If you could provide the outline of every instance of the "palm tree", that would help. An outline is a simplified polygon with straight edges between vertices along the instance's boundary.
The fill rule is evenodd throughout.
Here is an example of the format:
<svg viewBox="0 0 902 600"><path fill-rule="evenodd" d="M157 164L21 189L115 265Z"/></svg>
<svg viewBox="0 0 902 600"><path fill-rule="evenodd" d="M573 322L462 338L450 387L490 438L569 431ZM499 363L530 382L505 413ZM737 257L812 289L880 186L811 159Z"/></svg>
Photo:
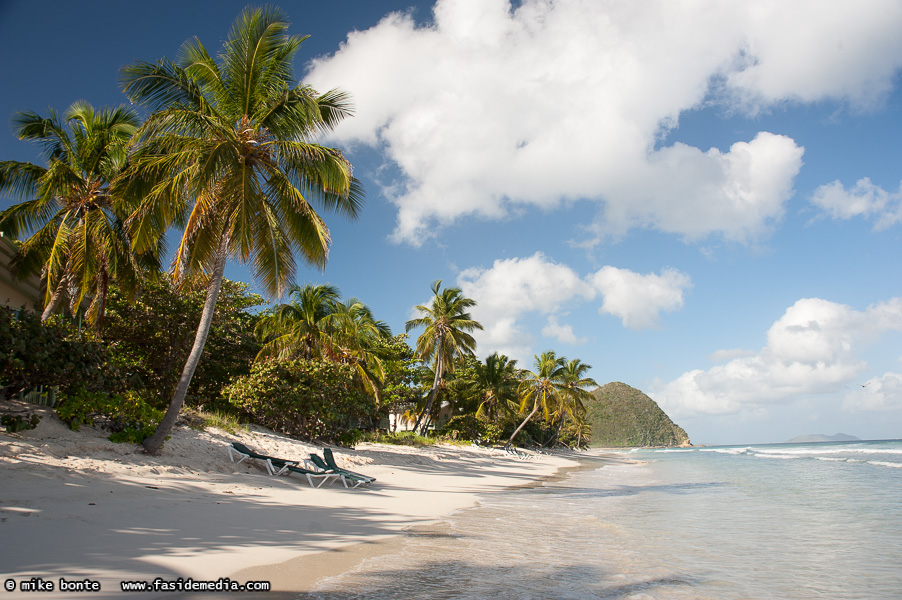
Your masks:
<svg viewBox="0 0 902 600"><path fill-rule="evenodd" d="M468 310L476 305L475 301L464 296L459 288L449 288L441 290L441 279L432 285L433 298L430 306L419 305L415 307L423 316L406 322L406 331L419 327L426 328L418 339L416 351L422 361L427 362L434 359L433 370L434 374L433 383L424 408L414 424L414 432L422 425L421 434L425 434L429 421L425 416L430 415L436 395L441 385L445 369L453 369L453 357L460 354L473 353L476 345L475 339L467 332L483 329L481 324L473 320Z"/></svg>
<svg viewBox="0 0 902 600"><path fill-rule="evenodd" d="M494 423L502 417L513 414L517 405L519 378L520 371L516 368L516 361L495 352L487 357L484 362L477 363L475 370L475 377L468 385L468 395L480 403L476 411L476 416L486 418Z"/></svg>
<svg viewBox="0 0 902 600"><path fill-rule="evenodd" d="M377 405L381 403L380 390L385 376L379 341L385 342L391 339L391 330L385 322L375 319L370 308L355 297L337 305L333 314L333 324L334 330L332 341L334 359L340 362L353 365L365 387L375 397Z"/></svg>
<svg viewBox="0 0 902 600"><path fill-rule="evenodd" d="M156 454L177 418L206 341L228 256L250 264L257 279L269 294L280 297L295 275L294 251L310 264L324 268L330 244L329 230L310 202L355 219L362 207L362 190L351 174L351 165L340 151L311 141L351 114L346 94L334 90L321 95L307 85L296 84L292 61L305 37L287 35L287 18L278 8L248 8L238 16L216 60L197 39L188 40L182 47L178 61L138 62L121 70L123 89L130 99L154 111L139 131L127 190L142 200L127 223L137 250L155 244L173 222L185 227L173 261L173 275L177 282L194 273L208 278L207 297L193 346L168 409L155 434L143 442L146 452Z"/></svg>
<svg viewBox="0 0 902 600"><path fill-rule="evenodd" d="M132 253L122 227L124 207L110 185L126 166L128 144L140 123L135 111L121 107L96 111L88 102L78 101L69 106L62 120L52 108L48 118L29 111L18 113L13 117L13 127L18 138L39 143L49 166L43 167L26 162L0 161L0 191L10 192L27 200L0 213L0 230L16 239L29 231L32 235L20 245L14 264L15 271L22 278L41 271L46 288L42 321L56 310L65 294L69 295L71 312L75 312L87 295L92 297L86 316L98 331L101 327L109 284L115 278L126 293L134 292L144 268L155 266L158 247L151 243L143 249L151 252L139 259Z"/></svg>
<svg viewBox="0 0 902 600"><path fill-rule="evenodd" d="M257 355L257 362L269 358L285 359L295 357L306 359L322 359L331 353L331 338L333 331L333 316L340 303L340 294L337 287L329 285L315 285L307 284L302 287L294 285L290 287L288 295L290 299L289 303L278 305L272 313L261 318L256 327L257 338L266 342Z"/></svg>
<svg viewBox="0 0 902 600"><path fill-rule="evenodd" d="M256 327L257 338L266 342L256 357L257 362L273 358L281 360L297 357L308 360L325 360L352 365L357 371L363 385L379 402L379 390L383 376L382 364L376 345L377 339L388 340L392 335L387 324L374 318L371 309L355 298L341 303L339 289L335 286L307 284L303 287L291 286L289 296L293 299L288 303L277 306L273 312L262 317Z"/></svg>
<svg viewBox="0 0 902 600"><path fill-rule="evenodd" d="M535 371L524 371L519 388L521 414L531 406L531 411L513 433L505 446L510 446L516 436L521 430L539 410L543 410L544 416L549 418L566 392L565 367L565 358L556 356L553 351L545 351L541 356L535 355Z"/></svg>
<svg viewBox="0 0 902 600"><path fill-rule="evenodd" d="M567 419L572 419L579 423L586 411L584 401L592 399L592 395L586 388L591 386L598 387L597 381L585 375L592 367L577 358L566 362L563 373L564 389L554 415L559 419L557 428L550 438L543 445L547 445L557 439Z"/></svg>

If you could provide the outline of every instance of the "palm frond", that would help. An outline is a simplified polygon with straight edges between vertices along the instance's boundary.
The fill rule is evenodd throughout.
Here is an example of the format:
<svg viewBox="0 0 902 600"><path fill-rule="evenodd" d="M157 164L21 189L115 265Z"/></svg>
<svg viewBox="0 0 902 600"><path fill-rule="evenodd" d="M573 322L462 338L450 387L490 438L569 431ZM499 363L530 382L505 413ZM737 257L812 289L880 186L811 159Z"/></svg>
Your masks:
<svg viewBox="0 0 902 600"><path fill-rule="evenodd" d="M132 102L145 105L154 111L167 109L174 105L210 108L196 80L190 76L182 69L164 57L155 64L140 61L122 68L120 72L120 83L125 94Z"/></svg>
<svg viewBox="0 0 902 600"><path fill-rule="evenodd" d="M273 205L275 212L281 216L281 222L292 242L292 248L300 253L309 264L324 268L331 243L331 236L328 228L323 220L309 204L303 195L280 170L272 170L267 183L267 198Z"/></svg>
<svg viewBox="0 0 902 600"><path fill-rule="evenodd" d="M46 172L45 168L27 162L3 161L0 164L0 190L21 198L27 198L35 195L38 184Z"/></svg>
<svg viewBox="0 0 902 600"><path fill-rule="evenodd" d="M62 218L58 217L49 221L27 239L18 245L18 252L13 258L11 265L13 272L18 278L23 279L33 275L39 274L48 262L60 225L58 221Z"/></svg>
<svg viewBox="0 0 902 600"><path fill-rule="evenodd" d="M185 73L196 80L200 88L206 90L206 94L210 96L216 105L222 105L228 102L228 93L223 84L223 77L218 65L208 52L198 38L192 38L185 42L180 50L178 63Z"/></svg>
<svg viewBox="0 0 902 600"><path fill-rule="evenodd" d="M0 212L0 232L15 239L22 237L26 232L35 231L43 227L53 219L59 209L59 205L51 199L50 201L40 198L18 204Z"/></svg>
<svg viewBox="0 0 902 600"><path fill-rule="evenodd" d="M332 130L344 119L354 115L354 109L350 96L347 92L337 89L332 89L317 98L317 104L319 108L321 126L318 128L323 132Z"/></svg>
<svg viewBox="0 0 902 600"><path fill-rule="evenodd" d="M295 267L291 244L284 234L280 217L269 204L262 202L253 228L254 238L258 243L252 244L254 272L269 293L277 297L281 297L290 283L294 279Z"/></svg>
<svg viewBox="0 0 902 600"><path fill-rule="evenodd" d="M21 140L34 141L42 147L42 152L47 160L65 160L66 156L72 154L72 144L57 113L52 109L48 109L50 116L45 118L32 111L22 111L13 115L11 123L14 134Z"/></svg>

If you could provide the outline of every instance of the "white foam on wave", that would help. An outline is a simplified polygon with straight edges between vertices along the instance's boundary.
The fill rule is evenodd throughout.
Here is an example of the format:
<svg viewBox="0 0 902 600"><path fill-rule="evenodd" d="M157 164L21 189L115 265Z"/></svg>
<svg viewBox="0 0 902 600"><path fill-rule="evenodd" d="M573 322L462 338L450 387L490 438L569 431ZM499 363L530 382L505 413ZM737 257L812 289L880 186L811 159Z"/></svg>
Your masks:
<svg viewBox="0 0 902 600"><path fill-rule="evenodd" d="M776 459L780 460L811 459L830 462L863 463L879 466L894 468L902 468L902 462L895 462L857 459L845 457L837 457L815 456L788 453L780 454L773 452L767 453L752 453L752 456L763 458Z"/></svg>
<svg viewBox="0 0 902 600"><path fill-rule="evenodd" d="M791 454L803 456L808 455L837 454L871 454L894 455L902 455L902 449L872 448L851 447L849 448L800 448L796 449L786 448L773 449L759 448L754 449L758 452L765 454Z"/></svg>
<svg viewBox="0 0 902 600"><path fill-rule="evenodd" d="M655 450L655 452L672 453L676 453L695 452L697 449L675 448L677 449L670 448L666 449L661 449Z"/></svg>
<svg viewBox="0 0 902 600"><path fill-rule="evenodd" d="M734 455L747 454L753 449L750 447L743 448L703 448L699 450L702 452L710 452L726 454Z"/></svg>
<svg viewBox="0 0 902 600"><path fill-rule="evenodd" d="M872 465L888 467L895 468L902 468L902 463L882 461L866 461L867 463Z"/></svg>
<svg viewBox="0 0 902 600"><path fill-rule="evenodd" d="M799 459L804 457L797 455L786 454L768 453L752 453L752 456L764 458L779 459L786 460Z"/></svg>

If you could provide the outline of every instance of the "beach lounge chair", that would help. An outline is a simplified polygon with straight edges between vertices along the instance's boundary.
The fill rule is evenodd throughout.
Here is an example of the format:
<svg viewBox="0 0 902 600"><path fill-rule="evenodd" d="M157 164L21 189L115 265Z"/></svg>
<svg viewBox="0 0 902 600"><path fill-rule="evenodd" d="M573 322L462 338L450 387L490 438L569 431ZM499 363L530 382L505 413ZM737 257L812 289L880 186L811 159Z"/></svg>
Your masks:
<svg viewBox="0 0 902 600"><path fill-rule="evenodd" d="M304 462L309 465L312 464L315 468L320 469L319 473L343 474L343 482L347 488L349 481L354 488L375 481L375 479L342 469L334 469L326 464L323 458L316 454L311 454L309 460Z"/></svg>
<svg viewBox="0 0 902 600"><path fill-rule="evenodd" d="M273 476L280 475L289 470L288 467L297 465L299 461L291 461L260 454L250 449L240 442L232 442L228 448L230 459L234 462L240 463L249 458L263 461L269 474ZM234 460L236 455L241 457L238 461Z"/></svg>
<svg viewBox="0 0 902 600"><path fill-rule="evenodd" d="M238 442L233 442L228 449L231 460L235 462L235 455L242 457L236 463L241 462L248 458L252 458L263 461L268 473L272 476L277 476L287 473L295 473L305 476L311 487L319 488L328 481L335 479L340 479L347 489L348 485L344 475L340 473L314 471L300 467L298 461L291 461L257 453ZM314 479L320 479L319 484L314 483Z"/></svg>
<svg viewBox="0 0 902 600"><path fill-rule="evenodd" d="M339 467L335 461L331 448L323 448L323 455L327 467L335 472L342 473L354 479L360 480L363 483L371 483L375 481L375 478L351 471Z"/></svg>
<svg viewBox="0 0 902 600"><path fill-rule="evenodd" d="M340 473L324 472L315 471L292 465L286 465L286 468L289 473L296 473L300 475L304 475L311 487L319 488L320 487L327 482L333 479L340 479L346 488L348 487L345 475ZM319 484L314 484L314 479L320 479Z"/></svg>

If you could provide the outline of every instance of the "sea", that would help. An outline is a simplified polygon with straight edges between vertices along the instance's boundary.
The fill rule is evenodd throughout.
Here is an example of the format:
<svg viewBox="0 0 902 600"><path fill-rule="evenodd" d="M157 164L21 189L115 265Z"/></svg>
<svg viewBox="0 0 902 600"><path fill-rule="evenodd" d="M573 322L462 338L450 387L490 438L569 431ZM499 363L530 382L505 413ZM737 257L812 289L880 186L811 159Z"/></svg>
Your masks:
<svg viewBox="0 0 902 600"><path fill-rule="evenodd" d="M587 455L584 466L537 485L485 495L478 506L458 512L429 527L411 530L385 553L367 559L351 572L321 581L316 591L301 597L320 600L369 599L559 599L760 600L781 599L902 599L902 440L835 443L790 444L635 450L605 454L611 459L599 463Z"/></svg>

